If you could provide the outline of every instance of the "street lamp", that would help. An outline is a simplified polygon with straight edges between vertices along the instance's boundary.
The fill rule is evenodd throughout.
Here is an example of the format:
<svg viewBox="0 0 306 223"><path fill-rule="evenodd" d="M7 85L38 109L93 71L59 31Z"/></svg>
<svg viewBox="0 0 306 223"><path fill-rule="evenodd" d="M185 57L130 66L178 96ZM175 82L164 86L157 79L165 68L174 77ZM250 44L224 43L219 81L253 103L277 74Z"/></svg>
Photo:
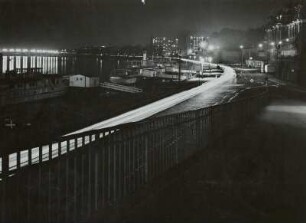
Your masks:
<svg viewBox="0 0 306 223"><path fill-rule="evenodd" d="M243 66L243 52L244 46L242 45L240 45L241 53L241 69Z"/></svg>
<svg viewBox="0 0 306 223"><path fill-rule="evenodd" d="M202 78L204 66L205 59L202 57L200 57L201 69L200 75L198 80L199 82L199 86L200 84L200 78Z"/></svg>
<svg viewBox="0 0 306 223"><path fill-rule="evenodd" d="M205 59L202 57L200 57L200 60L202 71L203 72L204 65Z"/></svg>

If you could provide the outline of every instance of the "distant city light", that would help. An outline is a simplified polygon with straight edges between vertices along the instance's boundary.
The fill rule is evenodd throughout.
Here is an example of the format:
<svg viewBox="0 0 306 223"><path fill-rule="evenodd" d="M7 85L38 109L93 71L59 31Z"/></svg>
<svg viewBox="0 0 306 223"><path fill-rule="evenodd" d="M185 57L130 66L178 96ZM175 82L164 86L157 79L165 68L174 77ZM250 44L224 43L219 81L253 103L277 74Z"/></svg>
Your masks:
<svg viewBox="0 0 306 223"><path fill-rule="evenodd" d="M2 48L2 52L8 52L8 49L4 48L3 50Z"/></svg>
<svg viewBox="0 0 306 223"><path fill-rule="evenodd" d="M288 37L286 40L286 42L289 42L290 41Z"/></svg>
<svg viewBox="0 0 306 223"><path fill-rule="evenodd" d="M200 63L203 64L204 64L205 61L203 57L200 57Z"/></svg>
<svg viewBox="0 0 306 223"><path fill-rule="evenodd" d="M212 57L208 57L207 59L210 64L213 60L213 58Z"/></svg>
<svg viewBox="0 0 306 223"><path fill-rule="evenodd" d="M251 60L253 60L253 57L248 58Z"/></svg>
<svg viewBox="0 0 306 223"><path fill-rule="evenodd" d="M199 46L201 47L199 48L205 49L207 46L207 42L206 41L202 41L203 42L200 42Z"/></svg>
<svg viewBox="0 0 306 223"><path fill-rule="evenodd" d="M280 40L278 44L281 45L284 43L281 41Z"/></svg>
<svg viewBox="0 0 306 223"><path fill-rule="evenodd" d="M215 48L215 46L213 45L209 45L208 48L209 51L213 51Z"/></svg>
<svg viewBox="0 0 306 223"><path fill-rule="evenodd" d="M258 46L260 47L258 48L262 48L263 46L264 45L260 43Z"/></svg>
<svg viewBox="0 0 306 223"><path fill-rule="evenodd" d="M193 50L192 49L188 49L187 52L187 54L192 54L193 52Z"/></svg>
<svg viewBox="0 0 306 223"><path fill-rule="evenodd" d="M141 0L141 1L145 6L146 1L145 3L145 0Z"/></svg>
<svg viewBox="0 0 306 223"><path fill-rule="evenodd" d="M242 45L240 45L240 49L243 49L245 47Z"/></svg>
<svg viewBox="0 0 306 223"><path fill-rule="evenodd" d="M271 42L270 44L271 46L275 46L275 42Z"/></svg>

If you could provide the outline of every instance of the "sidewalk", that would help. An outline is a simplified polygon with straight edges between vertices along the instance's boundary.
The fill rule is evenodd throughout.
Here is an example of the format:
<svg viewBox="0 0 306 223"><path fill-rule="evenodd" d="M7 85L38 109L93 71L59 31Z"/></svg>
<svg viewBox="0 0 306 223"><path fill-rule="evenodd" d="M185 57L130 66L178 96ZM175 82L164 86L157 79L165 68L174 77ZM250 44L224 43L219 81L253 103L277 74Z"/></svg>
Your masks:
<svg viewBox="0 0 306 223"><path fill-rule="evenodd" d="M270 222L285 223L306 222L306 106L305 102L290 100L275 100L258 118L244 129L234 134L229 136L212 148L206 150L199 154L184 171L178 172L171 182L165 181L164 188L141 198L138 203L125 208L111 221L122 222L234 222L240 223L253 222Z"/></svg>

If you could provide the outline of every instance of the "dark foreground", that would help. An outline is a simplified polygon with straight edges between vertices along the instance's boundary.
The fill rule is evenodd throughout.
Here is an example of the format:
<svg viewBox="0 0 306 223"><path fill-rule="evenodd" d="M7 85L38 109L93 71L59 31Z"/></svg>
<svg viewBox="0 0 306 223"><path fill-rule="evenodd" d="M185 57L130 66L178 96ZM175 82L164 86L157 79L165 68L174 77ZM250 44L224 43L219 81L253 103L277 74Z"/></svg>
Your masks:
<svg viewBox="0 0 306 223"><path fill-rule="evenodd" d="M131 202L120 209L103 215L99 213L94 220L109 222L228 222L261 222L294 223L306 221L306 164L305 160L306 154L306 102L291 100L274 100L257 119L249 124L243 129L233 133L220 141L211 148L207 149L156 181L153 185L146 188Z"/></svg>

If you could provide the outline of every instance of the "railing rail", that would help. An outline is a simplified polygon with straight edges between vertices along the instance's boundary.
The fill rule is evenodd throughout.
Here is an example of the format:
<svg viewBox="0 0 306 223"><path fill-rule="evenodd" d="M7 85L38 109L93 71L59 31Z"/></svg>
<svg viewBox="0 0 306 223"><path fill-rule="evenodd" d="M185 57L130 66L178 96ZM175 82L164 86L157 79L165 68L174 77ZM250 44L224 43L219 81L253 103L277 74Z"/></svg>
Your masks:
<svg viewBox="0 0 306 223"><path fill-rule="evenodd" d="M239 101L198 110L157 118L135 123L124 124L119 126L72 135L63 137L48 145L43 145L10 154L1 154L0 211L0 221L17 221L72 222L76 222L87 218L92 211L105 207L118 204L126 197L148 182L197 152L229 132L242 126L258 113L266 104L268 100L268 92Z"/></svg>

